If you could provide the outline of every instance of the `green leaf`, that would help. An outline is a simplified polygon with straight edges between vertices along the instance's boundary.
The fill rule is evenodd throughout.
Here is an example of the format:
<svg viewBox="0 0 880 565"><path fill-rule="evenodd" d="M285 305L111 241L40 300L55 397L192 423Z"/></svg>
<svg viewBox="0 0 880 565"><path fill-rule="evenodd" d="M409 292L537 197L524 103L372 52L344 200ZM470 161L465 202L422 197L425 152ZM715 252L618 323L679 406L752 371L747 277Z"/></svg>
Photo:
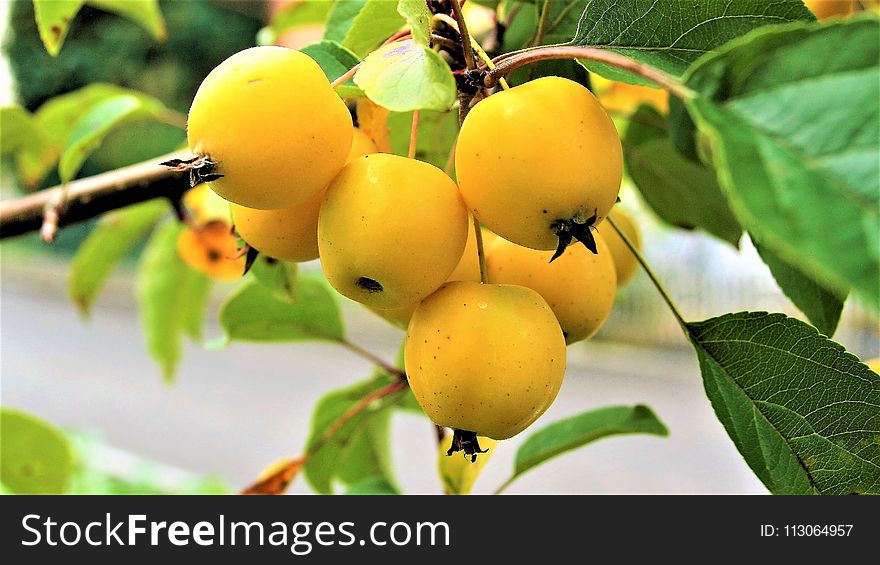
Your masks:
<svg viewBox="0 0 880 565"><path fill-rule="evenodd" d="M197 312L204 312L204 303L192 298L200 294L192 286L203 289L205 285L205 276L186 265L177 253L177 240L184 227L175 222L169 221L160 225L153 233L140 259L137 277L137 298L148 351L160 366L164 379L168 382L174 381L176 369L182 355L182 336L184 332L194 335L198 334L194 320L198 316Z"/></svg>
<svg viewBox="0 0 880 565"><path fill-rule="evenodd" d="M305 477L314 490L320 493L332 493L334 482L338 481L351 485L372 477L383 477L385 481L393 485L394 481L390 460L389 428L390 408L400 394L380 399L350 419L325 443L309 457L304 468ZM366 396L388 385L392 380L387 376L383 375L330 393L319 400L313 411L311 432L307 444L310 450L327 430Z"/></svg>
<svg viewBox="0 0 880 565"><path fill-rule="evenodd" d="M811 279L795 266L784 261L774 253L753 240L755 246L760 256L769 269L781 290L807 317L814 326L823 334L829 337L833 336L838 324L846 295L840 296Z"/></svg>
<svg viewBox="0 0 880 565"><path fill-rule="evenodd" d="M28 111L18 106L0 108L0 124L2 124L2 135L0 135L0 155L10 154L15 156L18 171L26 185L32 187L38 185L56 162L58 153L44 129Z"/></svg>
<svg viewBox="0 0 880 565"><path fill-rule="evenodd" d="M261 254L254 263L250 271L256 280L272 292L276 298L284 302L293 303L297 301L297 281L298 265L295 263L273 259Z"/></svg>
<svg viewBox="0 0 880 565"><path fill-rule="evenodd" d="M204 325L214 281L203 274L191 271L188 281L182 288L181 302L185 305L182 315L182 332L195 342L202 342Z"/></svg>
<svg viewBox="0 0 880 565"><path fill-rule="evenodd" d="M297 299L295 303L284 302L278 299L273 291L256 280L241 286L223 305L220 312L220 323L230 340L280 342L311 340L338 341L344 339L344 327L336 296L322 278L310 275L300 275L297 285Z"/></svg>
<svg viewBox="0 0 880 565"><path fill-rule="evenodd" d="M148 233L168 210L167 203L161 200L152 200L105 215L97 226L81 244L72 260L68 288L69 295L82 314L88 315L92 305L112 271Z"/></svg>
<svg viewBox="0 0 880 565"><path fill-rule="evenodd" d="M33 0L35 18L41 39L49 54L54 57L58 54L67 34L71 22L82 6L84 0Z"/></svg>
<svg viewBox="0 0 880 565"><path fill-rule="evenodd" d="M661 219L674 226L686 229L699 228L737 247L743 230L730 210L727 201L716 180L714 171L681 155L671 142L664 117L651 106L642 104L632 116L623 141L626 170L647 203Z"/></svg>
<svg viewBox="0 0 880 565"><path fill-rule="evenodd" d="M441 169L445 169L459 130L458 116L456 111L441 112L424 110L420 111L416 147L416 159L430 163ZM413 112L405 113L392 113L388 119L391 145L395 154L407 156L409 145Z"/></svg>
<svg viewBox="0 0 880 565"><path fill-rule="evenodd" d="M279 37L285 33L308 25L325 23L335 1L329 0L318 1L314 1L290 3L274 14L269 25L258 31L257 38L258 45L270 45L275 44Z"/></svg>
<svg viewBox="0 0 880 565"><path fill-rule="evenodd" d="M433 110L444 111L451 108L456 98L456 85L451 71L448 65L439 54L411 40L392 43L376 50L366 58L354 78L355 82L373 102L392 111L403 112L414 110Z"/></svg>
<svg viewBox="0 0 880 565"><path fill-rule="evenodd" d="M41 419L19 410L0 407L0 482L11 492L21 494L57 494L67 492L74 469L74 454L69 440L61 430Z"/></svg>
<svg viewBox="0 0 880 565"><path fill-rule="evenodd" d="M876 311L880 310L880 159L880 58L880 22L874 18L861 18L819 26L799 24L756 32L701 60L688 74L687 83L704 95L688 101L688 109L709 144L719 180L740 223L768 249L815 280L842 293L850 287Z"/></svg>
<svg viewBox="0 0 880 565"><path fill-rule="evenodd" d="M397 2L390 0L348 0L336 2L327 21L324 39L336 41L349 49L359 57L363 57L403 26L405 21L397 10Z"/></svg>
<svg viewBox="0 0 880 565"><path fill-rule="evenodd" d="M430 41L431 21L432 15L425 0L398 0L397 10L410 26L412 31L413 39L418 43L426 47L429 46Z"/></svg>
<svg viewBox="0 0 880 565"><path fill-rule="evenodd" d="M531 434L519 448L515 458L514 473L510 480L556 456L575 449L602 438L622 434L649 434L666 437L669 431L649 407L643 405L606 407L589 411L557 421Z"/></svg>
<svg viewBox="0 0 880 565"><path fill-rule="evenodd" d="M749 466L773 494L880 494L880 382L880 378L840 345L821 335L810 325L784 315L761 312L741 312L687 325L689 336L697 352L706 392L718 417Z"/></svg>
<svg viewBox="0 0 880 565"><path fill-rule="evenodd" d="M347 49L334 41L324 40L320 42L304 47L301 51L309 56L317 62L331 82L339 78L360 62L357 56ZM363 91L350 79L336 88L336 92L343 98L351 98L363 96Z"/></svg>
<svg viewBox="0 0 880 565"><path fill-rule="evenodd" d="M135 22L146 30L156 40L164 40L167 35L167 31L158 0L86 0L89 5L111 12Z"/></svg>
<svg viewBox="0 0 880 565"><path fill-rule="evenodd" d="M674 75L682 75L690 64L702 55L719 47L730 40L763 26L801 20L813 21L816 17L798 0L767 2L763 0L703 0L699 2L680 2L649 0L591 0L583 11L572 44L603 48L632 58ZM580 61L586 68L607 78L637 84L650 84L645 80L610 66L588 61Z"/></svg>
<svg viewBox="0 0 880 565"><path fill-rule="evenodd" d="M99 148L105 137L114 129L121 125L135 120L147 118L159 118L164 108L145 104L142 97L126 94L122 94L108 98L94 105L75 125L61 155L59 166L59 172L62 182L67 182L75 176L86 159Z"/></svg>
<svg viewBox="0 0 880 565"><path fill-rule="evenodd" d="M395 486L382 477L369 477L351 486L346 493L348 495L399 495L400 493Z"/></svg>

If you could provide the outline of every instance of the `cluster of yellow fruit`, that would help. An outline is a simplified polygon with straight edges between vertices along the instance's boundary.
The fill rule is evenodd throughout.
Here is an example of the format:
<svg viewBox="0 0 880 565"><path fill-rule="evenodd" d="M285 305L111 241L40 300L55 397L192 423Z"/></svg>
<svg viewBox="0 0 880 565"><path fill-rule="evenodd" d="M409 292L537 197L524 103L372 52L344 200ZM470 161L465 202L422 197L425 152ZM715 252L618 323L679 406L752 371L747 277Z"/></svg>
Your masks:
<svg viewBox="0 0 880 565"><path fill-rule="evenodd" d="M526 428L550 406L561 385L566 363L566 345L591 337L610 313L617 285L632 276L637 264L616 233L600 223L615 205L623 171L620 139L610 118L586 87L560 77L542 78L483 99L471 110L460 130L455 157L458 184L434 165L377 151L372 139L352 124L351 114L318 65L301 52L278 47L257 47L238 53L214 69L199 88L189 113L188 141L214 191L231 203L234 228L251 247L274 258L298 262L319 258L328 281L341 293L407 330L405 366L411 388L424 411L436 424L457 430L452 449L474 454L480 450L475 434L505 440ZM477 238L485 238L487 284L481 283ZM635 238L634 227L623 214L614 217ZM485 228L476 233L472 216Z"/></svg>

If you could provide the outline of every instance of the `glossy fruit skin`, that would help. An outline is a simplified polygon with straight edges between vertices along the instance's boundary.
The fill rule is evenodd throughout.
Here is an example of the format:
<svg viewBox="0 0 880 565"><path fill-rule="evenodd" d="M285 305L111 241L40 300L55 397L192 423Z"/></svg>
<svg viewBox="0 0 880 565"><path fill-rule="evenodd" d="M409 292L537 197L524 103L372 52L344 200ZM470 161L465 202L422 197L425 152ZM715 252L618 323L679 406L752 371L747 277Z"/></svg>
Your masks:
<svg viewBox="0 0 880 565"><path fill-rule="evenodd" d="M577 217L583 221L596 214L598 223L606 216L616 201L622 177L622 154L621 143L614 124L589 90L570 80L558 77L544 77L493 95L481 101L469 112L459 135L455 158L458 183L469 210L489 229L505 239L530 248L546 250L555 249L559 240L552 225L559 220L567 221Z"/></svg>
<svg viewBox="0 0 880 565"><path fill-rule="evenodd" d="M467 238L467 213L454 182L439 169L429 164L395 155L375 154L358 158L346 166L329 186L320 210L318 225L318 242L321 261L327 279L340 293L365 305L383 309L396 308L416 303L439 287L453 271L460 260Z"/></svg>
<svg viewBox="0 0 880 565"><path fill-rule="evenodd" d="M231 206L233 222L239 235L252 247L269 256L277 259L295 262L311 261L318 258L317 227L319 210L325 194L323 190L306 202L292 207L275 210L260 210L233 204ZM375 145L367 135L355 127L348 161L377 151Z"/></svg>
<svg viewBox="0 0 880 565"><path fill-rule="evenodd" d="M276 209L289 207L308 201L324 188L343 166L352 143L352 124L349 112L316 62L303 53L282 47L262 46L244 50L231 56L210 72L197 91L189 113L187 134L190 148L196 155L209 157L216 165L214 172L225 176L209 183L213 190L230 202L256 209Z"/></svg>
<svg viewBox="0 0 880 565"><path fill-rule="evenodd" d="M510 438L528 427L551 405L561 386L565 370L566 354L564 339L552 311L537 293L524 287L463 282L448 282L418 306L409 325L405 347L405 366L411 388L419 404L431 420L438 425L472 432L497 440Z"/></svg>
<svg viewBox="0 0 880 565"><path fill-rule="evenodd" d="M468 226L468 238L460 260L445 282L460 281L480 282L481 278L480 273L477 245L473 222L469 219ZM418 303L414 303L399 308L389 309L370 309L376 314L399 328L406 329ZM484 250L497 238L493 233L481 229L483 238Z"/></svg>
<svg viewBox="0 0 880 565"><path fill-rule="evenodd" d="M523 285L539 293L547 302L558 320L568 344L586 339L595 334L607 318L612 308L617 285L615 269L608 246L599 234L594 234L599 254L594 254L581 245L570 245L564 253L552 263L548 262L553 252L529 249L500 239L487 251L487 265L489 282L495 284Z"/></svg>
<svg viewBox="0 0 880 565"><path fill-rule="evenodd" d="M616 271L618 288L623 286L632 279L639 269L639 263L624 241L608 222L604 222L597 229L598 233L602 236L610 251ZM617 225L635 245L641 252L642 246L640 231L631 216L620 210L615 209L610 215Z"/></svg>

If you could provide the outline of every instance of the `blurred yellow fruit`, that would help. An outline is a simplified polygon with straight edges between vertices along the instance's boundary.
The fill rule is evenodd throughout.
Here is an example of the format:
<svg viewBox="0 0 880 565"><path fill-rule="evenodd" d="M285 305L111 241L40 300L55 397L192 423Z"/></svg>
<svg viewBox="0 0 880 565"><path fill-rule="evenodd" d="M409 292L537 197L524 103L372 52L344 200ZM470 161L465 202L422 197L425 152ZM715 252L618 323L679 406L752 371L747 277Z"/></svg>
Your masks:
<svg viewBox="0 0 880 565"><path fill-rule="evenodd" d="M816 15L817 19L822 20L833 17L838 17L850 15L854 12L856 5L856 0L804 0L804 4Z"/></svg>
<svg viewBox="0 0 880 565"><path fill-rule="evenodd" d="M865 361L864 362L870 369L879 374L880 374L880 358L876 358Z"/></svg>
<svg viewBox="0 0 880 565"><path fill-rule="evenodd" d="M478 436L477 440L481 449L487 451L473 462L469 458L458 453L447 455L453 439L453 434L448 434L438 446L438 472L443 484L445 494L465 495L470 493L477 478L498 445L498 441L490 438Z"/></svg>
<svg viewBox="0 0 880 565"><path fill-rule="evenodd" d="M608 111L626 114L633 113L642 103L651 105L664 114L668 112L669 107L668 94L664 89L607 80L596 74L590 74L590 81L592 89L600 102Z"/></svg>
<svg viewBox="0 0 880 565"><path fill-rule="evenodd" d="M237 239L232 232L231 225L218 219L199 226L189 226L178 236L177 247L180 257L192 268L214 279L231 281L242 278L246 260L244 256L239 257Z"/></svg>
<svg viewBox="0 0 880 565"><path fill-rule="evenodd" d="M610 251L614 264L617 276L617 286L622 287L635 275L639 267L638 261L614 228L608 222L604 222L596 229L605 241ZM626 235L633 244L641 251L642 245L640 231L631 217L621 210L615 209L608 215Z"/></svg>

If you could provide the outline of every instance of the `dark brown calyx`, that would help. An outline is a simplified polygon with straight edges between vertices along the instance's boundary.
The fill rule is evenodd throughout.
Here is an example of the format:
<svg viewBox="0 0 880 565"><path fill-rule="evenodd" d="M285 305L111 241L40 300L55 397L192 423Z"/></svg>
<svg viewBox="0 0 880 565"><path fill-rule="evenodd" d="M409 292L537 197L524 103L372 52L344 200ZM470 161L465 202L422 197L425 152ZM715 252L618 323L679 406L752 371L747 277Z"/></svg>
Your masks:
<svg viewBox="0 0 880 565"><path fill-rule="evenodd" d="M593 215L585 219L579 216L566 220L556 220L550 226L554 231L558 239L558 245L556 251L549 261L552 262L563 254L568 246L575 240L579 241L583 244L594 254L598 254L597 245L594 237L592 231L597 220L597 214L595 209Z"/></svg>
<svg viewBox="0 0 880 565"><path fill-rule="evenodd" d="M455 429L453 435L451 446L447 453L447 457L461 450L465 457L470 457L471 463L475 462L478 454L487 453L488 449L481 449L479 445L477 436L475 432Z"/></svg>
<svg viewBox="0 0 880 565"><path fill-rule="evenodd" d="M361 277L355 282L358 287L371 293L382 292L384 289L382 285L377 281L373 279L365 277Z"/></svg>
<svg viewBox="0 0 880 565"><path fill-rule="evenodd" d="M210 182L225 176L216 172L217 163L213 161L207 156L197 156L190 159L172 159L159 164L177 171L189 171L190 175L190 186L194 187L204 182Z"/></svg>

